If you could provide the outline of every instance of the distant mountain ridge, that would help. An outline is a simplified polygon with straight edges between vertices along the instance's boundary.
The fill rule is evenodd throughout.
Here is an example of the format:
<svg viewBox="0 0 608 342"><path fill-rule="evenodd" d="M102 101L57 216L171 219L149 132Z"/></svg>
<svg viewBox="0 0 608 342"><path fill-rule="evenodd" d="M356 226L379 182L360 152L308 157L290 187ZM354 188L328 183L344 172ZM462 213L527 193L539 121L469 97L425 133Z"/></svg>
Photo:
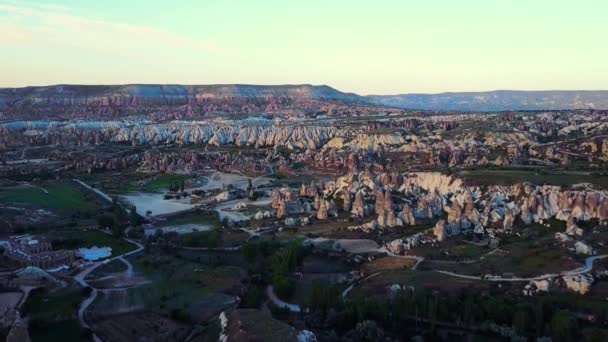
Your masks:
<svg viewBox="0 0 608 342"><path fill-rule="evenodd" d="M0 120L29 119L114 119L129 116L147 116L153 119L184 119L195 118L210 114L294 113L310 115L329 114L366 114L393 108L439 111L565 110L572 109L608 109L608 91L499 91L426 94L376 95L364 96L343 92L326 85L255 85L237 84L215 85L128 84L124 85L59 85L16 88L0 88Z"/></svg>
<svg viewBox="0 0 608 342"><path fill-rule="evenodd" d="M494 111L517 110L557 110L580 109L608 109L608 91L525 91L499 90L484 92L462 92L431 94L370 95L365 98L374 103L387 106L408 109L416 109L438 111L446 110L463 111Z"/></svg>
<svg viewBox="0 0 608 342"><path fill-rule="evenodd" d="M334 110L340 106L378 106L372 104L364 97L351 93L344 93L326 85L246 85L242 84L224 85L171 85L149 84L131 84L127 85L61 85L15 88L0 88L0 119L31 119L54 118L64 119L85 118L105 119L122 117L132 115L151 115L156 118L192 118L211 113L239 114L244 113L278 112L285 111L312 113Z"/></svg>
<svg viewBox="0 0 608 342"><path fill-rule="evenodd" d="M366 102L364 97L351 93L344 93L326 85L311 85L307 84L295 85L253 85L241 84L211 85L130 84L126 85L59 85L16 88L0 88L0 104L7 104L11 101L24 102L31 101L35 103L40 101L63 102L62 99L68 99L72 102L84 101L84 99L106 98L122 98L171 99L239 97L243 98L268 97L276 96L283 97L315 99L326 99L341 100L353 102Z"/></svg>

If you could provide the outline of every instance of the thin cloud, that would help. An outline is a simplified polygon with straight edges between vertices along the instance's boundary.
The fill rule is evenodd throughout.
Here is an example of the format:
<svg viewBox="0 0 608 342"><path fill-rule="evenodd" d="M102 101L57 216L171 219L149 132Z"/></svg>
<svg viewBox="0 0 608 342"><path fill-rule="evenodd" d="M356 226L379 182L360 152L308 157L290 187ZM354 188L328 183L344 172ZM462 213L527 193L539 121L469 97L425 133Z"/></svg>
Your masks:
<svg viewBox="0 0 608 342"><path fill-rule="evenodd" d="M0 1L0 32L0 42L16 45L29 45L51 47L70 47L88 49L103 52L137 53L141 48L154 50L177 49L194 52L201 52L218 53L224 50L212 40L202 39L183 35L150 26L138 25L101 19L89 16L76 15L69 8L58 5L46 5L29 2L20 2L6 1Z"/></svg>

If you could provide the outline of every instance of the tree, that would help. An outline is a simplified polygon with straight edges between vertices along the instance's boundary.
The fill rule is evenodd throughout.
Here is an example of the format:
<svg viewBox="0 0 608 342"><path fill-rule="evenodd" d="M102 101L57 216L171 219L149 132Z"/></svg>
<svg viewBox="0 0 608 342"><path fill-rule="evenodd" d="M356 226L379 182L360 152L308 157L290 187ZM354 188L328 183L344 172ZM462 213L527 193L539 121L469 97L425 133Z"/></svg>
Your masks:
<svg viewBox="0 0 608 342"><path fill-rule="evenodd" d="M112 232L113 236L117 237L117 238L122 236L124 232L124 226L123 226L119 224L114 224L114 225L112 228Z"/></svg>
<svg viewBox="0 0 608 342"><path fill-rule="evenodd" d="M543 301L538 301L534 307L534 314L536 334L538 336L542 336L545 323L543 305Z"/></svg>
<svg viewBox="0 0 608 342"><path fill-rule="evenodd" d="M529 312L524 308L518 308L520 309L516 310L513 316L512 324L515 329L520 333L524 333L528 330L531 318Z"/></svg>
<svg viewBox="0 0 608 342"><path fill-rule="evenodd" d="M278 296L284 300L288 300L293 295L294 287L294 282L286 276L282 275L273 275L272 282L273 290Z"/></svg>
<svg viewBox="0 0 608 342"><path fill-rule="evenodd" d="M112 211L114 214L116 222L120 223L124 221L126 218L126 214L119 202L117 196L113 196L112 199Z"/></svg>
<svg viewBox="0 0 608 342"><path fill-rule="evenodd" d="M98 225L102 228L104 229L109 228L113 228L115 224L115 220L113 216L106 214L105 214L98 217Z"/></svg>
<svg viewBox="0 0 608 342"><path fill-rule="evenodd" d="M264 296L264 292L260 286L251 286L247 291L241 303L241 307L248 308L258 308L262 302Z"/></svg>
<svg viewBox="0 0 608 342"><path fill-rule="evenodd" d="M361 322L357 323L355 330L355 337L354 335L356 341L367 342L372 342L379 341L383 340L384 336L384 331L379 327L375 321L370 320L366 320Z"/></svg>
<svg viewBox="0 0 608 342"><path fill-rule="evenodd" d="M574 339L574 336L577 329L577 321L575 316L567 310L560 310L554 314L551 320L550 326L551 326L552 337L557 341L570 341Z"/></svg>
<svg viewBox="0 0 608 342"><path fill-rule="evenodd" d="M138 226L141 222L140 216L138 215L136 210L136 206L132 206L130 209L130 214L129 212L131 226L132 225L134 226Z"/></svg>
<svg viewBox="0 0 608 342"><path fill-rule="evenodd" d="M314 281L308 296L308 300L307 300L309 308L314 311L319 312L324 318L329 310L336 307L338 305L340 298L340 292L336 286L323 281Z"/></svg>
<svg viewBox="0 0 608 342"><path fill-rule="evenodd" d="M90 286L85 286L87 287L82 288L82 293L83 297L89 297L91 294L93 290Z"/></svg>
<svg viewBox="0 0 608 342"><path fill-rule="evenodd" d="M243 244L241 248L241 253L244 255L247 260L252 261L258 256L258 244L254 243L248 243L250 242Z"/></svg>

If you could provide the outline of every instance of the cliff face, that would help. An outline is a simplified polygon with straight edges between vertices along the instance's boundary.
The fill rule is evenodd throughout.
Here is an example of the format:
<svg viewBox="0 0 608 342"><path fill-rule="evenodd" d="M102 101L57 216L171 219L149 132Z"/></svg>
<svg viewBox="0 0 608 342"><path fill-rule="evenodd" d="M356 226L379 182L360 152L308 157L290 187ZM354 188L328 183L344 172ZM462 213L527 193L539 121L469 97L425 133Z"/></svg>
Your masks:
<svg viewBox="0 0 608 342"><path fill-rule="evenodd" d="M367 105L366 99L357 95L342 92L327 86L297 85L272 86L240 85L121 85L113 86L58 85L42 87L8 88L0 89L0 119L65 119L86 118L107 119L123 117L131 115L147 115L155 119L191 118L211 113L233 113L276 112L286 110L302 111L306 112L329 111L342 104L359 105Z"/></svg>

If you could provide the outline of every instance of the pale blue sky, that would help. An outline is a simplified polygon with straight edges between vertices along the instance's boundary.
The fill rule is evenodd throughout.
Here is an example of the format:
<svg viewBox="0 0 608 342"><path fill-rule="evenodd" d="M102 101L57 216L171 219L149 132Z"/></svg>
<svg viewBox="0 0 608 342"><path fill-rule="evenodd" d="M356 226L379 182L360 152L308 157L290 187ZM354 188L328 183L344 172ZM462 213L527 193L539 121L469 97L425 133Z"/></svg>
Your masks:
<svg viewBox="0 0 608 342"><path fill-rule="evenodd" d="M196 84L229 83L273 84L300 83L327 84L342 90L365 94L380 93L463 91L506 89L608 89L607 0L411 0L376 0L372 1L340 0L216 0L212 1L108 0L99 1L53 0L0 0L0 86L17 86L68 83L91 84L146 83L179 83Z"/></svg>

